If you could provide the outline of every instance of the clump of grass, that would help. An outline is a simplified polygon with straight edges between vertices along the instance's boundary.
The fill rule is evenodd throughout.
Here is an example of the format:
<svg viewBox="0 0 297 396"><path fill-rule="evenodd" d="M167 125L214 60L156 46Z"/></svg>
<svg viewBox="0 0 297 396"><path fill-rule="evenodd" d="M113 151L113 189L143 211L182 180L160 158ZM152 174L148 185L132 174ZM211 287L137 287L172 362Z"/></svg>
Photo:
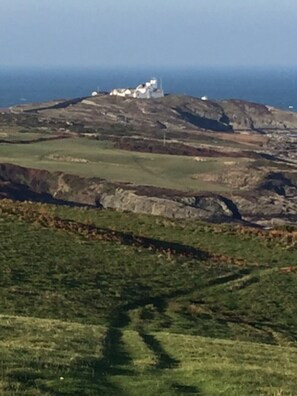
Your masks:
<svg viewBox="0 0 297 396"><path fill-rule="evenodd" d="M0 341L1 363L2 368L0 381L3 388L3 394L37 395L50 394L59 394L61 390L69 388L74 389L83 378L90 379L84 384L88 388L90 380L93 375L93 360L99 361L103 358L104 348L104 340L106 333L106 328L92 325L83 325L78 323L47 319L39 319L32 317L22 317L2 315L0 321L1 340Z"/></svg>

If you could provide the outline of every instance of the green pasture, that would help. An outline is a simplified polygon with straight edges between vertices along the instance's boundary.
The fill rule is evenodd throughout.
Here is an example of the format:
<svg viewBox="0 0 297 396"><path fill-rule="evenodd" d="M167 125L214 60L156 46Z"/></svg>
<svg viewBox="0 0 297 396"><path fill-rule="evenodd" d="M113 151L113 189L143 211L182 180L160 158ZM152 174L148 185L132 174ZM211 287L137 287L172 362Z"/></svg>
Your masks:
<svg viewBox="0 0 297 396"><path fill-rule="evenodd" d="M179 221L133 214L23 203L14 203L15 212L5 211L5 200L0 207L0 392L2 396L21 395L29 396L149 395L243 395L293 395L297 386L296 376L297 362L297 274L282 272L281 267L296 264L296 246L288 247L281 238L270 241L254 235L236 233L232 226L218 227L214 225L188 221ZM94 240L95 230L89 235L80 232L82 225L71 232L43 220L46 216L69 220L78 224L92 224L100 228L194 247L210 256L185 257L140 246L134 246L115 241ZM40 220L21 220L19 214L21 209L28 213L32 210L40 214ZM212 258L219 254L223 255L220 260ZM244 260L237 264L231 258Z"/></svg>
<svg viewBox="0 0 297 396"><path fill-rule="evenodd" d="M38 130L28 129L17 127L0 127L0 140L5 141L17 142L20 141L27 141L34 140L48 136L47 133L43 130Z"/></svg>
<svg viewBox="0 0 297 396"><path fill-rule="evenodd" d="M83 138L71 138L67 139L28 144L0 144L0 162L7 162L29 167L47 169L53 171L62 171L89 177L97 177L114 181L129 182L141 185L149 185L183 190L208 191L225 191L226 187L217 183L197 181L195 176L204 173L214 173L221 170L228 158L207 158L202 162L197 161L192 157L155 154L133 152L115 149L109 143Z"/></svg>
<svg viewBox="0 0 297 396"><path fill-rule="evenodd" d="M101 210L90 208L72 208L64 206L53 206L48 206L51 213L65 219L94 224L99 227L112 229L162 240L176 242L198 248L208 252L230 256L239 259L246 260L250 265L266 267L267 268L293 265L297 265L296 247L283 244L281 240L271 240L258 238L256 235L236 235L233 225L225 225L222 233L221 228L216 229L213 225L191 220L175 220L154 216L131 213L119 212L111 210Z"/></svg>
<svg viewBox="0 0 297 396"><path fill-rule="evenodd" d="M3 396L20 395L28 396L73 395L126 395L137 396L141 394L148 396L163 395L224 395L228 396L263 395L294 395L296 385L297 353L296 348L272 346L237 341L233 342L229 341L169 333L161 331L144 335L138 331L124 330L120 335L121 341L115 350L109 350L107 345L110 335L105 327L85 325L76 323L26 317L0 316L0 328L1 332L0 347L1 358L0 391Z"/></svg>

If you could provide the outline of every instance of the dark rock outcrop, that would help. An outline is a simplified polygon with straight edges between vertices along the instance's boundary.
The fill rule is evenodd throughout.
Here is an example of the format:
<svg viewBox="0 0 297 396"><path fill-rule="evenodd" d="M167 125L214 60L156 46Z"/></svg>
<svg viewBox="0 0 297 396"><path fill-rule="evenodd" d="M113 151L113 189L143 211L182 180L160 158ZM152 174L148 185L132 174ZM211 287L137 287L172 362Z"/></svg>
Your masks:
<svg viewBox="0 0 297 396"><path fill-rule="evenodd" d="M294 182L290 176L293 175L286 175L285 173L281 172L272 172L266 176L258 188L261 190L264 190L271 191L278 194L278 195L287 196L292 196L290 195L297 197L297 182Z"/></svg>
<svg viewBox="0 0 297 396"><path fill-rule="evenodd" d="M70 204L89 205L123 211L129 211L137 213L149 214L181 219L186 218L197 219L209 221L224 221L237 220L241 218L240 213L232 201L219 195L211 194L188 194L176 191L149 187L139 187L128 184L119 184L111 183L101 179L93 178L88 179L60 172L50 172L45 170L26 168L10 164L0 164L0 180L2 180L2 195L9 196L9 192L18 191L12 197L25 200L33 197L35 201L39 195L41 201L60 203L70 202Z"/></svg>

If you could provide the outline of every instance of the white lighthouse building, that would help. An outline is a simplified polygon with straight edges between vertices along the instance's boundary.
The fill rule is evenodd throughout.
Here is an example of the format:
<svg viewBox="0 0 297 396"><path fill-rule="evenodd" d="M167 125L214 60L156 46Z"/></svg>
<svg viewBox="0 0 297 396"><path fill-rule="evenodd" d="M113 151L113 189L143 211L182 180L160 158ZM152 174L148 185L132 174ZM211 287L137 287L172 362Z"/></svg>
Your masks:
<svg viewBox="0 0 297 396"><path fill-rule="evenodd" d="M139 85L134 89L126 88L128 89L113 89L110 93L110 95L117 96L134 98L145 99L157 98L164 97L164 93L163 89L159 87L157 78L152 78L150 81Z"/></svg>

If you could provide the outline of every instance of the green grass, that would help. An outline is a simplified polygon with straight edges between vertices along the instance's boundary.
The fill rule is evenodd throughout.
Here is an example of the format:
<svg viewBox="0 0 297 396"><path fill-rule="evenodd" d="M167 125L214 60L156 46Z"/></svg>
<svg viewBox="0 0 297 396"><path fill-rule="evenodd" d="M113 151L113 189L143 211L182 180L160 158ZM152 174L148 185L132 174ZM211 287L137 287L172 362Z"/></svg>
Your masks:
<svg viewBox="0 0 297 396"><path fill-rule="evenodd" d="M256 234L240 233L233 226L219 226L188 221L175 221L133 214L1 201L0 210L0 394L7 395L167 395L293 395L297 385L295 377L297 362L297 310L296 306L297 274L282 272L281 267L296 265L296 247L287 248L284 239L276 237L272 240ZM101 228L153 238L157 241L177 242L209 252L210 258L174 255L163 250L125 244L119 240L99 240L97 237ZM99 227L87 233L82 225L91 223ZM77 227L67 228L67 224L77 224Z"/></svg>
<svg viewBox="0 0 297 396"><path fill-rule="evenodd" d="M236 234L233 226L216 227L209 224L188 220L174 220L151 216L105 210L100 211L91 208L75 209L63 206L50 206L52 213L62 218L95 224L99 227L104 227L154 238L162 240L167 240L184 244L199 248L205 251L214 252L217 254L227 255L240 259L247 260L250 265L259 265L268 267L297 265L296 250L296 246L292 247L282 244L281 240L270 240L265 238L261 239L255 235L241 234Z"/></svg>
<svg viewBox="0 0 297 396"><path fill-rule="evenodd" d="M283 348L243 342L233 342L215 339L211 340L199 337L176 335L165 333L157 333L156 337L166 350L181 363L180 368L176 370L183 378L187 378L188 382L201 390L201 394L210 395L268 395L294 395L296 390L296 366L297 350L293 348Z"/></svg>
<svg viewBox="0 0 297 396"><path fill-rule="evenodd" d="M0 386L1 395L116 395L184 395L188 394L203 395L277 395L293 395L296 387L297 352L296 348L272 346L243 342L204 338L197 336L180 335L161 331L144 335L136 331L124 330L120 335L120 342L115 349L108 349L106 327L83 325L77 323L31 318L0 316L1 337L0 341L1 363Z"/></svg>
<svg viewBox="0 0 297 396"><path fill-rule="evenodd" d="M0 145L0 162L7 162L29 167L43 168L53 171L57 170L89 177L97 177L115 181L131 182L137 184L157 186L185 190L191 190L226 191L226 187L216 183L202 182L195 179L195 175L203 173L215 172L221 169L224 161L228 161L228 158L209 159L204 162L198 162L192 157L131 152L122 150L114 149L107 143L83 138L59 140L28 144ZM81 159L86 160L86 163L74 162Z"/></svg>
<svg viewBox="0 0 297 396"><path fill-rule="evenodd" d="M28 129L28 130L17 127L3 127L1 128L0 129L0 140L11 141L15 142L22 141L26 141L35 140L39 138L49 137L48 136L44 130L32 130L32 128Z"/></svg>
<svg viewBox="0 0 297 396"><path fill-rule="evenodd" d="M93 363L103 358L106 329L99 326L83 325L78 323L28 317L2 316L0 318L0 328L1 332L0 345L1 362L0 387L1 395L43 395L62 394L66 390L68 394L77 394L81 389L85 389L85 394L93 394L102 390L99 384L93 384Z"/></svg>

